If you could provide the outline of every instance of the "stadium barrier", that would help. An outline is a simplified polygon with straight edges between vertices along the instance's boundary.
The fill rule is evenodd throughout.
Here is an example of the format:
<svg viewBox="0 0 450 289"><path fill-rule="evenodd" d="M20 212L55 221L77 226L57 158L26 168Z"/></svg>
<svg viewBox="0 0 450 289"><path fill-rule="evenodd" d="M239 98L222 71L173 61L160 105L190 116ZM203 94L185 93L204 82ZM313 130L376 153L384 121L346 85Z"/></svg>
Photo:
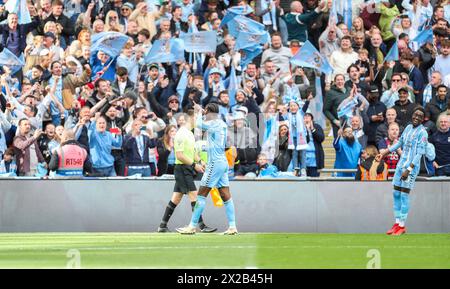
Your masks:
<svg viewBox="0 0 450 289"><path fill-rule="evenodd" d="M154 232L157 228L166 206L171 196L174 180L127 180L123 179L105 180L0 180L0 232ZM371 233L383 233L393 223L391 182L315 181L261 179L257 180L236 180L231 182L231 189L235 203L238 228L243 232ZM425 181L418 181L411 195L411 210L407 225L410 233L435 233L450 232L450 184L448 180L433 179ZM224 208L214 207L209 199L204 215L207 224L224 230L227 226ZM171 229L188 224L191 214L191 207L186 197L177 208L169 225Z"/></svg>

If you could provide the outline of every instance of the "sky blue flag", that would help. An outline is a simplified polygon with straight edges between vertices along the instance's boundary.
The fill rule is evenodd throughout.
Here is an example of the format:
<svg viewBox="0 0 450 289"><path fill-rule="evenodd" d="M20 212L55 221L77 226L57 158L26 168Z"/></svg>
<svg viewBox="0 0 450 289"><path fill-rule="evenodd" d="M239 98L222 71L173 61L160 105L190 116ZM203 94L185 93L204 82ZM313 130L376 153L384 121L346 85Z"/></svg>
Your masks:
<svg viewBox="0 0 450 289"><path fill-rule="evenodd" d="M326 127L326 120L325 116L323 112L323 99L320 76L316 76L315 79L315 84L316 92L315 96L310 102L308 109L313 115L314 117L314 122L318 123L322 128Z"/></svg>
<svg viewBox="0 0 450 289"><path fill-rule="evenodd" d="M25 24L30 23L32 22L26 0L9 0L4 6L6 10L10 13L16 13L18 16L18 24Z"/></svg>
<svg viewBox="0 0 450 289"><path fill-rule="evenodd" d="M328 24L328 26L332 26L333 24L337 24L338 22L337 7L337 0L332 0L332 6L330 12Z"/></svg>
<svg viewBox="0 0 450 289"><path fill-rule="evenodd" d="M176 88L177 93L179 94L179 99L181 104L183 101L184 96L188 83L188 74L186 70L183 70L180 79Z"/></svg>
<svg viewBox="0 0 450 289"><path fill-rule="evenodd" d="M176 39L164 39L155 41L152 47L149 51L145 57L145 63L149 64L152 63L164 63L169 62L184 61L184 43L182 39Z"/></svg>
<svg viewBox="0 0 450 289"><path fill-rule="evenodd" d="M119 55L121 51L127 42L129 38L128 36L122 33L116 32L100 32L102 33L95 34L92 38L91 54L99 51L101 51L107 54L111 57L115 57Z"/></svg>
<svg viewBox="0 0 450 289"><path fill-rule="evenodd" d="M237 78L236 73L234 66L232 66L229 78L228 85L227 89L229 94L229 101L230 107L234 105L236 102L235 97L237 92L239 88L239 83Z"/></svg>
<svg viewBox="0 0 450 289"><path fill-rule="evenodd" d="M180 33L180 37L184 42L184 47L187 52L202 53L211 53L209 52L215 53L217 46L217 31L199 31L201 32L185 33Z"/></svg>
<svg viewBox="0 0 450 289"><path fill-rule="evenodd" d="M399 59L399 54L398 45L397 41L396 41L390 50L387 54L384 59L384 61L398 61Z"/></svg>
<svg viewBox="0 0 450 289"><path fill-rule="evenodd" d="M11 70L11 74L14 74L22 68L25 64L22 54L21 57L18 57L14 54L8 49L4 48L2 52L0 54L0 66L6 66L10 68Z"/></svg>
<svg viewBox="0 0 450 289"><path fill-rule="evenodd" d="M238 34L241 32L257 33L261 33L265 31L265 26L262 24L247 17L239 15L234 18L233 19L233 20L228 23L228 28L229 32L233 37L237 38Z"/></svg>
<svg viewBox="0 0 450 289"><path fill-rule="evenodd" d="M423 30L417 34L417 35L413 40L415 43L416 41L418 45L421 46L425 43L430 42L432 43L433 41L433 33L432 29L425 29Z"/></svg>
<svg viewBox="0 0 450 289"><path fill-rule="evenodd" d="M299 50L291 59L290 61L292 64L304 67L314 68L326 74L330 74L333 70L331 66L325 57L321 55L313 45L307 40L305 43Z"/></svg>
<svg viewBox="0 0 450 289"><path fill-rule="evenodd" d="M244 6L236 6L228 8L226 13L221 22L220 27L222 27L225 25L234 18L239 15L247 15L253 12L253 9L248 5Z"/></svg>
<svg viewBox="0 0 450 289"><path fill-rule="evenodd" d="M268 32L267 31L263 31L263 32L254 33L244 32L240 32L236 40L235 48L234 48L236 51L242 49L254 47L257 47L258 45L262 45L270 42L270 36Z"/></svg>
<svg viewBox="0 0 450 289"><path fill-rule="evenodd" d="M251 63L252 60L260 54L262 53L263 49L264 48L260 45L252 48L242 49L241 54L241 63L240 63L242 68L245 69L248 64Z"/></svg>
<svg viewBox="0 0 450 289"><path fill-rule="evenodd" d="M343 12L344 22L348 28L350 30L352 27L352 0L342 0L346 2L344 2L344 10Z"/></svg>

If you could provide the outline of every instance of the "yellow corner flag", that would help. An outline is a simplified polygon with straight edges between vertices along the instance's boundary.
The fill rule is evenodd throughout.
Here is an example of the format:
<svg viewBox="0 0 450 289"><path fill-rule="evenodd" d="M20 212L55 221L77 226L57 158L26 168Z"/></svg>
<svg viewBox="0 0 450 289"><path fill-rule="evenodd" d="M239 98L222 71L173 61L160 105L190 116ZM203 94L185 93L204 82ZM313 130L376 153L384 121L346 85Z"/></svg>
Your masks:
<svg viewBox="0 0 450 289"><path fill-rule="evenodd" d="M210 192L210 193L214 206L218 207L222 207L223 205L223 201L220 196L220 194L217 188L212 188Z"/></svg>

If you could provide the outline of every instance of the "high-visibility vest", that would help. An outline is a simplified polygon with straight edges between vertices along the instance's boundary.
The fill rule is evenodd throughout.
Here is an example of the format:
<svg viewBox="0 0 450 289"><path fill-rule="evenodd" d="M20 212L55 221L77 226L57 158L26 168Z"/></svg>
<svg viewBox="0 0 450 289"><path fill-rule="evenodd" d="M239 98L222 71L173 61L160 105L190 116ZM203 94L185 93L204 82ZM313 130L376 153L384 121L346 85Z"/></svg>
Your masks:
<svg viewBox="0 0 450 289"><path fill-rule="evenodd" d="M87 156L87 153L85 149L75 144L66 144L59 148L57 152L59 159L58 167L57 172L56 170L57 175L68 176L80 176L83 174L83 170L84 162Z"/></svg>
<svg viewBox="0 0 450 289"><path fill-rule="evenodd" d="M361 181L376 181L387 180L388 174L388 167L386 163L384 163L384 169L382 173L377 174L376 179L374 180L370 178L370 171L365 169L364 167L360 165L359 167L361 171Z"/></svg>

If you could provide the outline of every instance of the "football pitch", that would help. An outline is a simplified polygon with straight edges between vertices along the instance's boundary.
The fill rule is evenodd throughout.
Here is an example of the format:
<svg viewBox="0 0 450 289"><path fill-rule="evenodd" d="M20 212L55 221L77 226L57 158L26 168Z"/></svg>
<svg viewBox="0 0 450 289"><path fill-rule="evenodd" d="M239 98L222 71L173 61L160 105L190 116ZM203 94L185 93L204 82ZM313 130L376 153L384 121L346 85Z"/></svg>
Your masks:
<svg viewBox="0 0 450 289"><path fill-rule="evenodd" d="M216 234L199 234L191 236L183 236L178 234L134 233L9 233L0 235L0 268L206 268L362 268L450 268L450 234L409 234L397 237L378 234L296 234L274 233L242 233L236 236L223 236Z"/></svg>

